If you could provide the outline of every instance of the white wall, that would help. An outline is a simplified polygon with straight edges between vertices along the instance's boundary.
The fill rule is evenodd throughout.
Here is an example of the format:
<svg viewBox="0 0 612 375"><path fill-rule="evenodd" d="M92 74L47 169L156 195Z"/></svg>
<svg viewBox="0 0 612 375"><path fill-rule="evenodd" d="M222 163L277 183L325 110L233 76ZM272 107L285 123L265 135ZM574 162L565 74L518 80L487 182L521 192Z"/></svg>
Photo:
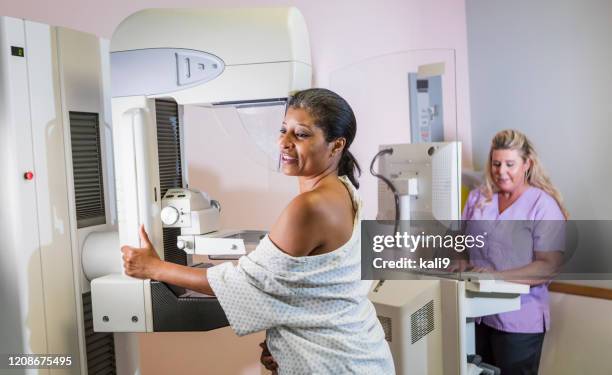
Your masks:
<svg viewBox="0 0 612 375"><path fill-rule="evenodd" d="M607 199L609 187L612 182L612 162L608 151L612 134L612 108L609 103L612 92L612 75L609 70L612 57L612 2L605 0L543 0L539 1L467 0L467 12L474 163L479 168L483 167L492 136L501 129L514 128L524 131L535 144L543 162L557 188L562 192L572 217L576 219L612 219L612 199Z"/></svg>
<svg viewBox="0 0 612 375"><path fill-rule="evenodd" d="M473 158L476 167L482 169L486 159L491 138L498 130L513 127L524 132L533 142L553 182L563 195L572 219L612 219L612 200L609 195L609 187L612 182L612 161L609 150L612 133L612 110L609 102L612 92L612 75L609 70L612 57L612 2L605 0L544 0L538 1L466 0L472 114ZM541 369L543 374L611 373L612 358L603 352L611 349L612 302L568 295L551 294L552 327L546 338ZM612 233L602 233L601 243L612 243ZM603 282L604 286L612 287L612 282Z"/></svg>

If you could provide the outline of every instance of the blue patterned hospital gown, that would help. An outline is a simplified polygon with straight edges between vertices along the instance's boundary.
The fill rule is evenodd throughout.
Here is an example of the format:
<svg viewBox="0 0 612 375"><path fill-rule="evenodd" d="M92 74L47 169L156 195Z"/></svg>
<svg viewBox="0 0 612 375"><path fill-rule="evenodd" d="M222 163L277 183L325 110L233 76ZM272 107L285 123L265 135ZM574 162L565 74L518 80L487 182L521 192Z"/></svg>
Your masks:
<svg viewBox="0 0 612 375"><path fill-rule="evenodd" d="M367 298L371 282L360 280L360 220L362 208L356 190L347 178L342 176L341 181L347 185L357 211L352 235L349 241L335 251L315 256L293 257L279 250L266 235L255 250L240 259L237 266L228 262L208 269L208 279L234 331L241 336L266 329L267 342L270 352L279 365L278 374L394 374L394 366L389 348L372 304Z"/></svg>

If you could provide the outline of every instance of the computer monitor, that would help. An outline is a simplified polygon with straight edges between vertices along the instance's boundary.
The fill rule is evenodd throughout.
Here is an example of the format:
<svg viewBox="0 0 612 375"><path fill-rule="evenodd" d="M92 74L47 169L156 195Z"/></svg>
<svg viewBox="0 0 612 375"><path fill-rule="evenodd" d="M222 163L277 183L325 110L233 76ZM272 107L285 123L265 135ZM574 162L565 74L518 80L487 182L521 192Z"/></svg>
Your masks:
<svg viewBox="0 0 612 375"><path fill-rule="evenodd" d="M460 142L436 142L432 143L380 145L380 150L390 149L392 152L382 154L378 160L378 174L382 175L393 184L400 197L400 218L404 220L459 220L461 215L460 201L461 197L461 146ZM378 184L378 220L394 220L396 208L395 200L391 188L380 178Z"/></svg>

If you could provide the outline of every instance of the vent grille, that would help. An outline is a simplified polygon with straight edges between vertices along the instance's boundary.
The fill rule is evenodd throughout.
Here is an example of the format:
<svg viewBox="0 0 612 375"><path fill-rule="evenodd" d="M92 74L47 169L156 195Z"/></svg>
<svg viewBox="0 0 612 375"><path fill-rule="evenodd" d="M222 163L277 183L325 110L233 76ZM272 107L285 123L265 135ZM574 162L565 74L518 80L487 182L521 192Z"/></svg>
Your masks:
<svg viewBox="0 0 612 375"><path fill-rule="evenodd" d="M411 315L411 343L413 344L434 330L434 301L432 300L426 304L418 310Z"/></svg>
<svg viewBox="0 0 612 375"><path fill-rule="evenodd" d="M71 134L72 156L76 210L77 216L77 228L81 228L106 223L101 147L100 146L100 134L98 113L69 112L69 117Z"/></svg>
<svg viewBox="0 0 612 375"><path fill-rule="evenodd" d="M160 186L160 192L162 197L169 188L183 187L182 174L179 121L178 118L178 106L176 102L167 100L162 100L158 99L155 104L156 106L157 131Z"/></svg>
<svg viewBox="0 0 612 375"><path fill-rule="evenodd" d="M382 326L385 337L386 342L392 342L392 319L388 317L381 316L377 316Z"/></svg>
<svg viewBox="0 0 612 375"><path fill-rule="evenodd" d="M155 102L156 110L158 153L160 184L160 193L162 198L168 189L179 187L183 187L181 152L181 138L179 122L178 105L175 101L157 99ZM187 265L187 258L186 253L176 247L177 237L180 233L180 228L163 228L164 260L183 265Z"/></svg>
<svg viewBox="0 0 612 375"><path fill-rule="evenodd" d="M85 331L86 349L86 356L88 372L89 375L112 375L116 374L116 366L113 333L97 333L93 331L93 323L91 297L90 292L82 294Z"/></svg>

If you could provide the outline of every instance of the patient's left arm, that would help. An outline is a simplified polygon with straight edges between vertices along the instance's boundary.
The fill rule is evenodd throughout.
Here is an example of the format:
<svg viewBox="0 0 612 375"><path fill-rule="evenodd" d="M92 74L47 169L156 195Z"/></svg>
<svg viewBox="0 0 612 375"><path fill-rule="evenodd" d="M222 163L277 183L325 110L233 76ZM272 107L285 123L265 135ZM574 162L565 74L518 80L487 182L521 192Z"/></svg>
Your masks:
<svg viewBox="0 0 612 375"><path fill-rule="evenodd" d="M160 259L151 243L143 226L140 226L140 235L142 248L136 248L128 246L123 246L122 249L125 273L130 276L142 279L153 279L188 289L205 294L214 295L207 278L206 269L197 268L184 266L164 261Z"/></svg>

